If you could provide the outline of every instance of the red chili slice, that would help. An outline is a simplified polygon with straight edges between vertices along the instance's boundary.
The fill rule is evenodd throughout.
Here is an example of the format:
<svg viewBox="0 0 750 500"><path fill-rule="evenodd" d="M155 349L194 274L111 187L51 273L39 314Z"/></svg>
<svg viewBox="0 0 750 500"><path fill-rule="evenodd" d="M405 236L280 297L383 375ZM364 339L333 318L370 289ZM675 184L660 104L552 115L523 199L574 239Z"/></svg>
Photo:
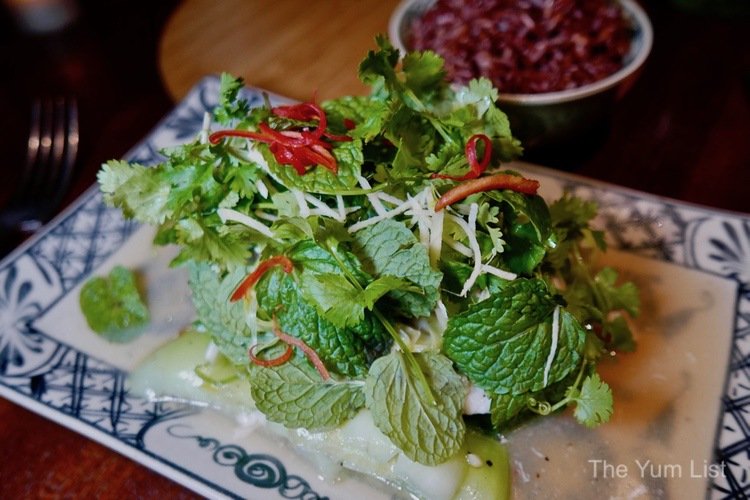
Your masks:
<svg viewBox="0 0 750 500"><path fill-rule="evenodd" d="M328 142L324 141L323 137L333 141L343 142L353 140L345 135L337 135L327 132L327 119L324 110L319 106L313 103L300 103L302 104L275 107L271 109L272 113L281 117L302 121L318 121L317 127L312 130L305 128L301 130L277 130L272 128L266 123L259 123L257 132L237 130L226 130L213 133L209 137L210 143L215 144L225 137L243 137L268 144L274 157L279 164L292 166L299 175L303 175L309 171L308 167L320 165L336 174L338 169L335 157L328 152L334 147Z"/></svg>
<svg viewBox="0 0 750 500"><path fill-rule="evenodd" d="M255 140L267 143L270 142L270 138L261 133L243 130L222 130L210 134L208 138L211 144L218 144L220 140L226 137L241 137Z"/></svg>
<svg viewBox="0 0 750 500"><path fill-rule="evenodd" d="M286 350L279 357L268 359L263 359L256 356L254 352L259 345L260 344L254 344L248 351L248 356L251 362L262 367L273 367L282 365L291 359L294 352L292 346L286 343Z"/></svg>
<svg viewBox="0 0 750 500"><path fill-rule="evenodd" d="M278 266L282 266L284 271L288 274L293 270L293 262L287 257L282 255L278 255L265 260L260 263L253 272L250 273L236 288L230 298L230 302L234 302L245 296L246 294L271 267Z"/></svg>
<svg viewBox="0 0 750 500"><path fill-rule="evenodd" d="M274 328L274 334L285 343L298 347L303 351L306 356L312 363L323 379L327 381L331 378L330 375L322 361L319 357L315 350L308 346L305 342L300 339L283 332L275 323Z"/></svg>
<svg viewBox="0 0 750 500"><path fill-rule="evenodd" d="M320 139L324 132L327 126L327 122L326 115L323 109L319 106L313 103L308 102L299 104L274 107L271 111L274 115L300 121L309 121L318 120L318 125L315 130L310 132L315 139Z"/></svg>
<svg viewBox="0 0 750 500"><path fill-rule="evenodd" d="M492 146L491 140L486 134L475 134L469 138L465 146L465 155L470 166L470 171L462 176L453 176L441 174L433 174L431 178L447 179L457 181L462 181L479 177L486 169L489 164L491 158ZM484 145L484 154L481 160L478 160L477 144L480 140Z"/></svg>
<svg viewBox="0 0 750 500"><path fill-rule="evenodd" d="M539 187L538 181L510 174L500 173L494 175L468 180L444 193L437 202L434 208L436 212L445 207L460 201L473 194L486 191L498 189L506 189L515 191L523 194L532 195L536 194Z"/></svg>

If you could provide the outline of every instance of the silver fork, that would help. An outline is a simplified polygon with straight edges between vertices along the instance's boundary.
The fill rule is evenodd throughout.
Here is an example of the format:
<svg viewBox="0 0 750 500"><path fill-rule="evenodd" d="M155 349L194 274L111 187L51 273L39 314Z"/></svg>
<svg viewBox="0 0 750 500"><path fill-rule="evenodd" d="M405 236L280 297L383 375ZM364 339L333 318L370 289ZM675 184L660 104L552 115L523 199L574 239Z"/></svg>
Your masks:
<svg viewBox="0 0 750 500"><path fill-rule="evenodd" d="M0 210L0 226L4 233L19 233L24 236L34 232L54 215L68 189L78 152L79 139L78 109L76 99L56 98L54 99L37 99L32 103L30 127L25 164L20 176L20 181L13 196L5 209Z"/></svg>

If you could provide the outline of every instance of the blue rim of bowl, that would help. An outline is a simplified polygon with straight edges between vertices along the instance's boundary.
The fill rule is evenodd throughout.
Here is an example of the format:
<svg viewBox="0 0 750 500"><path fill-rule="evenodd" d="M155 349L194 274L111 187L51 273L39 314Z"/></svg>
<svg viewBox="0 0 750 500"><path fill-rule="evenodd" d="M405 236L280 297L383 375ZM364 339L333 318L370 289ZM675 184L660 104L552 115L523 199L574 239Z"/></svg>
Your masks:
<svg viewBox="0 0 750 500"><path fill-rule="evenodd" d="M512 104L537 105L557 104L575 100L597 94L616 86L640 69L646 60L651 50L653 43L653 29L650 21L644 10L633 0L618 0L632 23L635 32L631 52L625 65L616 72L598 81L569 90L532 94L514 94L500 93L498 100L503 103ZM402 39L402 35L406 27L405 23L422 13L433 4L435 0L403 0L394 11L389 21L388 32L391 43L404 54L408 51Z"/></svg>

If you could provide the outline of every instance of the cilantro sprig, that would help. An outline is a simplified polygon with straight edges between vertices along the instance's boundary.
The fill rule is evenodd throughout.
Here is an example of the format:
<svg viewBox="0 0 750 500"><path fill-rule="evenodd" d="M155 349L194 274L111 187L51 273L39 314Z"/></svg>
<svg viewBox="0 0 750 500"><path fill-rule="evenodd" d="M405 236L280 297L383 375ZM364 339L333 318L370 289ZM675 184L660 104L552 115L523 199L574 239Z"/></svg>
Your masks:
<svg viewBox="0 0 750 500"><path fill-rule="evenodd" d="M574 418L589 427L608 421L613 411L612 392L596 372L596 363L604 350L628 351L636 347L627 319L640 311L636 286L622 281L615 269L591 269L589 255L606 247L603 233L593 228L597 205L568 195L551 204L534 194L499 188L466 191L436 211L436 204L468 174L518 177L501 165L522 153L506 115L497 106L497 90L484 78L455 89L444 80L443 59L431 52L400 54L381 36L359 67L359 77L373 88L370 96L349 96L280 113L267 102L252 109L242 97L243 80L222 74L215 122L234 132L211 145L206 130L194 141L164 152L165 160L154 168L112 160L98 174L105 202L121 208L125 216L157 226L156 243L181 246L174 265L188 265L198 324L239 372L247 372L257 407L268 419L289 426L315 430L335 428L367 408L378 428L410 459L430 466L450 459L462 448L467 429L461 412L470 384L483 389L491 401L490 422L503 431L529 418L572 407ZM295 164L283 147L310 149L336 164ZM466 143L479 135L489 157L480 170L467 158ZM271 258L283 259L286 267L257 270ZM306 355L312 350L325 368L324 378ZM275 362L253 363L261 351Z"/></svg>

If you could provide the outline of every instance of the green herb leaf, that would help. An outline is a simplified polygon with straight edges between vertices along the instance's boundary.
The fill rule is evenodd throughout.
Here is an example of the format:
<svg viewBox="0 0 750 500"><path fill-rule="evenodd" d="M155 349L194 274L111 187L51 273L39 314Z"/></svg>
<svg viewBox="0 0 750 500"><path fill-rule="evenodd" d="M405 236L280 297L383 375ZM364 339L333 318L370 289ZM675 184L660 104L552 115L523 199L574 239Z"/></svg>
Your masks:
<svg viewBox="0 0 750 500"><path fill-rule="evenodd" d="M313 431L335 428L352 418L365 404L365 398L361 385L343 382L323 381L319 373L303 359L294 358L282 365L270 368L251 365L251 393L257 407L269 420L280 423L291 428L303 428Z"/></svg>
<svg viewBox="0 0 750 500"><path fill-rule="evenodd" d="M97 276L88 280L81 289L79 298L81 310L90 328L107 340L118 343L125 343L133 340L143 332L144 328L150 321L150 314L148 308L140 294L136 281L136 275L130 270L122 266L115 266L107 276Z"/></svg>
<svg viewBox="0 0 750 500"><path fill-rule="evenodd" d="M579 365L586 332L569 312L561 309L557 347L553 352L554 357L545 379L545 370L548 358L553 347L552 334L553 312L556 306L543 281L536 279L517 279L512 281L489 298L470 307L465 311L450 318L444 336L443 351L474 383L493 394L507 394L516 395L530 391L538 391L549 385L562 379Z"/></svg>
<svg viewBox="0 0 750 500"><path fill-rule="evenodd" d="M597 373L593 373L585 378L578 393L569 395L576 403L576 407L574 411L574 416L579 422L588 427L595 427L610 420L613 410L613 397L610 387L604 382L601 379Z"/></svg>
<svg viewBox="0 0 750 500"><path fill-rule="evenodd" d="M282 330L302 340L316 351L328 368L338 373L352 377L363 376L373 359L382 354L389 348L391 342L388 334L379 322L366 312L362 320L353 327L338 327L318 312L314 299L307 295L298 281L300 273L340 274L341 270L335 260L325 251L311 242L306 242L287 254L295 264L295 272L289 275L278 269L271 270L256 284L256 291L260 307L269 318L276 317Z"/></svg>
<svg viewBox="0 0 750 500"><path fill-rule="evenodd" d="M312 299L319 313L336 327L353 327L364 321L365 309L372 310L376 301L386 294L394 290L415 290L407 281L391 276L383 276L369 283L364 290L359 290L345 277L339 274L318 274L310 272L303 272L300 280L303 294Z"/></svg>
<svg viewBox="0 0 750 500"><path fill-rule="evenodd" d="M421 385L415 382L415 377L401 353L395 352L377 359L373 364L365 383L365 392L367 403L377 427L412 460L428 465L436 465L449 459L459 451L464 441L465 426L461 417L461 411L466 394L465 382L453 369L448 359L436 353L414 354L415 358L426 376L437 403L431 404Z"/></svg>
<svg viewBox="0 0 750 500"><path fill-rule="evenodd" d="M213 113L219 123L227 125L234 120L241 120L245 118L249 111L249 106L246 100L238 98L239 93L244 86L244 82L242 78L237 78L223 72L220 77L220 85L218 106L214 108Z"/></svg>
<svg viewBox="0 0 750 500"><path fill-rule="evenodd" d="M229 298L236 287L245 276L245 270L241 268L236 269L222 278L212 266L205 263L190 263L189 268L189 283L198 320L210 333L213 341L222 353L234 363L241 365L246 364L248 360L247 353L252 341L246 322L245 313L242 302L230 302Z"/></svg>
<svg viewBox="0 0 750 500"><path fill-rule="evenodd" d="M288 189L296 189L309 193L334 194L354 188L358 186L357 181L363 160L360 141L355 140L351 141L336 143L331 151L337 162L338 169L337 174L319 165L312 168L303 175L298 174L292 166L279 164L266 145L260 143L256 146L263 156L274 177Z"/></svg>
<svg viewBox="0 0 750 500"><path fill-rule="evenodd" d="M420 292L401 289L395 290L388 294L397 302L399 310L407 316L416 317L428 316L436 306L439 296L439 287L442 280L442 274L431 267L426 249L419 243L411 232L403 223L390 219L386 219L355 233L354 252L361 261L365 271L374 276L390 276L403 279L419 288Z"/></svg>
<svg viewBox="0 0 750 500"><path fill-rule="evenodd" d="M512 426L517 417L526 409L528 408L527 403L529 396L529 392L517 395L505 394L496 394L492 396L490 412L492 425L496 429L502 430Z"/></svg>

